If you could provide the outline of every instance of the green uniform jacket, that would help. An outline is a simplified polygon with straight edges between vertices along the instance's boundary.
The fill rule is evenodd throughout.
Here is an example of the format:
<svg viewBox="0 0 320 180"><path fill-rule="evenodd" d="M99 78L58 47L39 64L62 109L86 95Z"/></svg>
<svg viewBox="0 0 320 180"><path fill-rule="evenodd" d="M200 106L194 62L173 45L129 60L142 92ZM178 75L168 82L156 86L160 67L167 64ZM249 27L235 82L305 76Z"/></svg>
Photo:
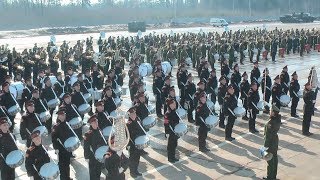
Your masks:
<svg viewBox="0 0 320 180"><path fill-rule="evenodd" d="M280 128L281 122L281 115L275 115L277 116L272 116L270 120L266 123L264 130L264 137L265 141L264 143L264 147L268 147L269 148L267 151L275 155L277 154L279 140L278 138L278 134L277 134Z"/></svg>

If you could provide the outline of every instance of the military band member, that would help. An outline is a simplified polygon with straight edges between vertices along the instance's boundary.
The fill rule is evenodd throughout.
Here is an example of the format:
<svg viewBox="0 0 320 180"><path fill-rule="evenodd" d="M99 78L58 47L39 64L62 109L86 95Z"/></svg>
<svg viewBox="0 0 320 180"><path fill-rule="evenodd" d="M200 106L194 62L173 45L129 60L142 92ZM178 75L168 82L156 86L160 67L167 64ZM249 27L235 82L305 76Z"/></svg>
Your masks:
<svg viewBox="0 0 320 180"><path fill-rule="evenodd" d="M280 78L278 74L274 79L275 82L274 83L272 89L272 104L276 104L274 105L278 107L278 109L280 109L281 105L280 101L280 97L283 92L282 93L282 88L280 82Z"/></svg>
<svg viewBox="0 0 320 180"><path fill-rule="evenodd" d="M194 108L195 110L194 100L194 96L196 91L196 87L194 83L193 82L193 78L191 73L188 74L188 79L186 83L184 93L184 97L181 97L181 104L185 105L187 106L187 110L188 122L193 123L194 123L193 112Z"/></svg>
<svg viewBox="0 0 320 180"><path fill-rule="evenodd" d="M314 133L309 132L310 126L312 115L314 115L314 105L316 100L314 100L314 91L312 91L311 83L309 82L308 81L305 85L305 88L303 94L304 105L303 110L303 117L302 130L302 134L306 136L310 136Z"/></svg>
<svg viewBox="0 0 320 180"><path fill-rule="evenodd" d="M235 140L236 139L232 137L232 131L236 117L234 113L233 112L234 110L237 106L237 101L235 101L234 90L233 85L229 85L227 88L227 92L224 98L223 107L224 115L225 115L227 119L227 123L225 127L225 139L229 141Z"/></svg>
<svg viewBox="0 0 320 180"><path fill-rule="evenodd" d="M135 145L134 140L138 137L142 135L145 135L144 131L142 129L142 125L140 128L141 123L140 118L137 116L136 111L136 107L131 107L128 111L129 117L128 122L127 124L131 140L129 143L130 148L129 149L129 161L130 175L134 178L135 178L142 175L138 170L139 163L141 154L142 154L142 150L138 149Z"/></svg>
<svg viewBox="0 0 320 180"><path fill-rule="evenodd" d="M27 149L26 153L25 166L27 173L28 176L33 178L35 180L41 180L43 179L40 175L39 173L41 168L45 163L49 163L50 162L50 158L48 154L46 149L43 148L45 148L42 144L42 142L41 135L39 130L36 130L38 131L34 131L30 136L30 139L32 139L32 143L30 147Z"/></svg>
<svg viewBox="0 0 320 180"><path fill-rule="evenodd" d="M204 81L206 85L208 80L208 79L210 75L209 66L210 65L208 61L206 61L202 64L204 64L201 70L200 75L200 80Z"/></svg>
<svg viewBox="0 0 320 180"><path fill-rule="evenodd" d="M164 84L164 80L161 75L161 70L159 69L155 71L155 76L153 82L153 93L156 97L156 113L158 117L163 117L163 115L161 111L162 107L162 95L163 97L162 91L161 91Z"/></svg>
<svg viewBox="0 0 320 180"><path fill-rule="evenodd" d="M258 108L257 110L257 105L260 99L258 90L257 89L257 84L254 82L252 82L251 85L251 87L248 93L248 101L247 99L248 105L249 113L249 130L251 133L255 133L259 132L255 127L256 120L256 116L259 112Z"/></svg>
<svg viewBox="0 0 320 180"><path fill-rule="evenodd" d="M168 129L169 139L168 137L167 151L168 161L172 163L179 161L180 160L175 157L175 153L179 137L175 134L174 130L175 126L179 123L179 118L176 112L176 103L174 99L167 99L166 102L168 107L169 107L165 115L164 120L164 124L167 129Z"/></svg>
<svg viewBox="0 0 320 180"><path fill-rule="evenodd" d="M268 161L267 172L267 177L263 177L263 179L266 179L271 180L276 179L278 166L278 159L277 155L279 139L277 134L280 128L281 122L281 116L279 113L280 109L276 107L278 106L273 105L271 110L270 119L266 124L264 130L264 147L268 148L267 151L268 153L272 153L273 155L272 159Z"/></svg>
<svg viewBox="0 0 320 180"><path fill-rule="evenodd" d="M53 99L57 98L57 97L52 87L52 85L51 81L49 77L46 77L44 80L44 82L45 86L43 90L42 88L41 97L39 98L46 100L46 102L48 102ZM55 109L56 108L50 108L49 110L51 117L46 121L45 125L48 130L49 133L51 133L52 126L52 122L53 112Z"/></svg>
<svg viewBox="0 0 320 180"><path fill-rule="evenodd" d="M89 130L85 133L83 138L84 140L84 146L83 144L84 152L84 157L89 164L89 172L90 180L100 180L101 171L102 165L103 164L96 160L95 155L96 150L101 146L105 146L107 145L102 136L103 136L101 131L100 130L97 117L95 114L88 119L88 124L89 122L90 126Z"/></svg>
<svg viewBox="0 0 320 180"><path fill-rule="evenodd" d="M6 117L1 117L0 120L0 154L1 152L0 161L1 179L6 180L15 180L15 169L7 165L5 161L6 158L9 153L15 150L17 150L17 147L14 141L15 141L16 138L15 137L9 130L9 125Z"/></svg>
<svg viewBox="0 0 320 180"><path fill-rule="evenodd" d="M68 67L67 70L67 74L65 74L65 76L64 81L66 86L66 90L65 92L73 93L72 92L72 88L71 79L74 74L73 72L73 68L72 67Z"/></svg>
<svg viewBox="0 0 320 180"><path fill-rule="evenodd" d="M57 97L59 97L60 100L63 100L63 93L66 93L67 91L67 87L66 83L62 78L62 73L60 72L58 72L56 76L57 78L57 80L55 84L54 85L54 89L56 93Z"/></svg>
<svg viewBox="0 0 320 180"><path fill-rule="evenodd" d="M199 150L202 152L206 152L210 151L206 146L206 142L207 134L210 129L207 125L206 126L205 119L210 115L210 111L206 103L207 97L206 93L204 92L202 92L198 97L199 102L197 107L195 115L196 125L199 126L198 132L198 136Z"/></svg>
<svg viewBox="0 0 320 180"><path fill-rule="evenodd" d="M231 83L234 87L235 91L235 94L236 98L239 98L240 88L241 79L241 75L239 71L239 67L238 64L235 64L233 68L234 70L234 71L231 77Z"/></svg>
<svg viewBox="0 0 320 180"><path fill-rule="evenodd" d="M256 61L255 63L254 61L254 66L252 71L251 72L250 77L251 83L254 82L256 82L258 86L259 89L260 83L259 81L258 81L261 75L258 63L258 61Z"/></svg>
<svg viewBox="0 0 320 180"><path fill-rule="evenodd" d="M93 83L92 84L93 88L95 88L99 90L103 88L104 77L102 72L100 71L95 63L93 63L92 68L92 74L91 72L92 80Z"/></svg>
<svg viewBox="0 0 320 180"><path fill-rule="evenodd" d="M219 127L221 128L225 128L225 126L224 122L225 118L223 113L223 109L224 99L227 92L227 88L226 79L224 76L221 76L219 80L220 84L218 90L218 102L220 106L219 123Z"/></svg>
<svg viewBox="0 0 320 180"><path fill-rule="evenodd" d="M19 104L20 107L23 111L23 105L24 105L26 101L30 100L32 96L32 92L35 88L35 87L32 83L31 77L27 77L29 78L25 79L26 86L25 87L23 90L23 91L20 103Z"/></svg>
<svg viewBox="0 0 320 180"><path fill-rule="evenodd" d="M25 114L21 117L20 128L20 133L22 140L28 140L26 141L26 145L28 148L31 144L31 140L30 135L36 127L41 126L42 126L42 124L40 120L36 114L35 115L35 110L34 101L30 100L28 101L27 101L25 105L26 109L26 114Z"/></svg>
<svg viewBox="0 0 320 180"><path fill-rule="evenodd" d="M296 110L299 100L298 93L300 89L300 85L298 81L298 76L296 72L296 71L291 75L292 77L292 79L290 85L290 95L292 99L291 108L291 117L295 117L297 118L299 117L296 112Z"/></svg>
<svg viewBox="0 0 320 180"><path fill-rule="evenodd" d="M184 93L185 84L186 84L188 78L187 75L188 77L188 72L186 68L186 65L183 63L182 65L181 63L177 72L177 84L180 91L180 96L182 97L184 96L183 92Z"/></svg>
<svg viewBox="0 0 320 180"><path fill-rule="evenodd" d="M211 94L211 100L215 105L217 97L218 93L218 82L216 74L216 72L215 68L213 68L208 79L207 85L206 88L206 92L209 94Z"/></svg>
<svg viewBox="0 0 320 180"><path fill-rule="evenodd" d="M124 155L122 151L117 152L112 150L113 149L109 148L108 151L104 157L105 159L105 166L108 171L108 174L106 175L106 179L111 180L125 180L125 172L128 166L128 158ZM115 143L114 142L114 136L112 136L111 139L111 144Z"/></svg>
<svg viewBox="0 0 320 180"><path fill-rule="evenodd" d="M104 89L106 89L106 93L104 98L103 98L105 106L104 107L104 111L108 113L110 115L111 112L117 109L117 107L114 101L112 88L111 86L108 86Z"/></svg>
<svg viewBox="0 0 320 180"><path fill-rule="evenodd" d="M282 71L280 76L280 80L283 93L286 94L287 94L289 90L289 86L290 84L289 82L290 80L288 72L288 68L289 67L285 66Z"/></svg>
<svg viewBox="0 0 320 180"><path fill-rule="evenodd" d="M198 99L199 101L198 96L203 92L205 92L205 82L201 80L200 80L197 85L198 87L194 95L194 103L195 109L198 105Z"/></svg>
<svg viewBox="0 0 320 180"><path fill-rule="evenodd" d="M102 131L105 127L109 126L112 126L112 119L109 119L107 114L104 111L104 102L101 100L95 103L95 105L96 109L95 114L97 117L99 127Z"/></svg>
<svg viewBox="0 0 320 180"><path fill-rule="evenodd" d="M230 70L227 59L226 59L222 62L221 67L221 76L223 76L228 77L228 76L230 72ZM229 79L227 78L226 77L227 85L229 83Z"/></svg>
<svg viewBox="0 0 320 180"><path fill-rule="evenodd" d="M164 105L165 104L165 100L166 100L169 94L170 86L171 88L171 83L170 76L166 76L164 80L164 84L161 90L162 92L162 99L163 97L162 101ZM166 112L165 110L164 114Z"/></svg>
<svg viewBox="0 0 320 180"><path fill-rule="evenodd" d="M0 97L0 104L6 108L7 110L14 105L16 105L16 102L12 94L10 93L9 88L10 84L7 82L6 82L2 84L2 93ZM11 128L10 126L10 131L13 131L15 123L14 120L15 119L15 115L13 116L8 114L8 116L12 124Z"/></svg>
<svg viewBox="0 0 320 180"><path fill-rule="evenodd" d="M58 117L57 118L57 123L53 126L52 133L51 132L53 147L58 155L58 160L59 160L58 164L60 172L60 179L69 180L71 180L70 175L70 159L72 155L72 153L67 151L64 146L63 143L70 137L74 136L74 135L70 129L66 121L66 113L64 108L60 108L57 112Z"/></svg>
<svg viewBox="0 0 320 180"><path fill-rule="evenodd" d="M269 103L271 95L272 91L271 93L272 82L271 79L269 75L269 71L267 67L265 70L264 68L261 84L263 96L264 101L268 103ZM263 112L267 114L271 113L270 112L270 109L268 105L265 105L265 110Z"/></svg>

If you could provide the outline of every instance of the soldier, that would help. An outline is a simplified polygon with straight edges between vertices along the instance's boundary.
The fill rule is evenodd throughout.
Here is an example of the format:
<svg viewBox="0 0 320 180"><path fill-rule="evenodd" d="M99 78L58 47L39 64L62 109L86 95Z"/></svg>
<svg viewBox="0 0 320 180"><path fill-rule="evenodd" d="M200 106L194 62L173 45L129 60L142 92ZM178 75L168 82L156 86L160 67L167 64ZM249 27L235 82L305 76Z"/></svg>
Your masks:
<svg viewBox="0 0 320 180"><path fill-rule="evenodd" d="M197 85L198 87L194 95L194 106L197 107L198 105L198 96L203 92L205 92L205 82L201 80L200 80Z"/></svg>
<svg viewBox="0 0 320 180"><path fill-rule="evenodd" d="M290 80L288 72L288 68L286 65L285 68L284 66L280 76L280 80L283 93L286 94L288 93L289 89L289 82Z"/></svg>
<svg viewBox="0 0 320 180"><path fill-rule="evenodd" d="M206 104L207 96L205 92L203 92L198 96L198 100L199 102L196 110L195 117L196 121L196 125L199 126L198 133L199 150L202 152L206 152L210 151L206 146L206 142L207 134L210 129L210 128L207 127L204 120L210 115L210 111L207 105Z"/></svg>
<svg viewBox="0 0 320 180"><path fill-rule="evenodd" d="M42 166L45 164L50 162L50 158L45 148L42 144L42 142L41 135L39 130L36 131L35 131L30 135L30 139L32 139L32 143L30 147L27 149L26 153L25 166L27 173L28 176L33 178L35 180L41 180L44 178L40 177L40 175L39 173Z"/></svg>
<svg viewBox="0 0 320 180"><path fill-rule="evenodd" d="M96 115L92 115L88 120L88 124L90 124L90 126L89 130L85 133L83 138L84 140L84 146L83 144L84 152L84 157L89 164L89 170L90 180L100 180L101 171L102 165L99 161L96 160L95 155L94 155L97 149L101 146L105 146L107 145L102 133L99 128L98 120Z"/></svg>
<svg viewBox="0 0 320 180"><path fill-rule="evenodd" d="M107 115L104 111L104 102L101 100L95 103L95 105L96 109L95 114L97 117L99 127L102 131L105 127L112 126L113 123L111 118L110 120Z"/></svg>
<svg viewBox="0 0 320 180"><path fill-rule="evenodd" d="M188 77L188 72L186 68L186 65L183 63L182 65L181 63L177 72L177 81L178 87L180 91L180 96L182 97L185 95L182 93L186 92L184 91L185 85L186 83L188 78L187 75Z"/></svg>
<svg viewBox="0 0 320 180"><path fill-rule="evenodd" d="M218 90L218 102L220 106L219 121L219 127L221 128L225 128L225 126L224 122L225 118L223 114L223 108L224 98L226 94L227 90L226 78L223 76L221 76L219 80L220 84Z"/></svg>
<svg viewBox="0 0 320 180"><path fill-rule="evenodd" d="M11 107L16 104L16 102L13 96L10 92L9 89L9 85L11 85L7 82L6 82L2 84L2 95L0 97L0 104L6 108L7 110ZM12 125L10 128L10 131L13 131L15 123L14 121L15 117L15 115L12 115L14 116L8 114L9 120L11 121Z"/></svg>
<svg viewBox="0 0 320 180"><path fill-rule="evenodd" d="M248 93L248 98L247 102L248 102L247 106L249 110L250 114L248 115L250 116L249 121L249 131L254 134L255 133L259 132L255 127L256 120L256 116L259 112L258 108L257 110L257 105L260 99L258 90L257 89L257 84L254 82L252 82L251 85L251 87Z"/></svg>
<svg viewBox="0 0 320 180"><path fill-rule="evenodd" d="M210 75L209 68L209 64L206 60L204 63L204 67L203 65L201 72L200 73L200 77L199 79L205 82L206 85L208 80L208 79Z"/></svg>
<svg viewBox="0 0 320 180"><path fill-rule="evenodd" d="M275 82L274 83L272 89L272 104L276 104L274 105L278 107L278 109L280 109L281 105L280 101L280 97L282 93L282 87L281 89L280 78L278 74L274 79Z"/></svg>
<svg viewBox="0 0 320 180"><path fill-rule="evenodd" d="M217 80L215 68L214 67L210 73L210 76L209 76L206 88L206 92L209 94L211 94L211 100L215 105L216 101L216 98L218 94L218 80Z"/></svg>
<svg viewBox="0 0 320 180"><path fill-rule="evenodd" d="M31 77L27 77L29 78L25 79L26 86L25 87L23 90L23 91L20 103L19 105L22 110L23 110L23 105L24 105L26 101L30 100L32 96L32 92L35 88L36 87L32 84Z"/></svg>
<svg viewBox="0 0 320 180"><path fill-rule="evenodd" d="M28 101L27 101L25 105L26 109L26 114L25 114L21 117L20 128L20 133L22 140L28 140L26 141L26 145L28 148L31 144L31 140L30 136L34 129L39 126L42 126L42 124L37 116L34 111L35 111L34 101L30 100Z"/></svg>
<svg viewBox="0 0 320 180"><path fill-rule="evenodd" d="M15 169L7 165L5 161L6 158L9 153L15 150L17 150L17 147L15 143L15 137L9 130L9 125L6 117L1 117L0 120L0 152L2 156L1 155L0 161L1 179L4 180L15 180Z"/></svg>
<svg viewBox="0 0 320 180"><path fill-rule="evenodd" d="M235 101L234 90L233 85L229 85L227 88L227 91L225 97L224 96L223 109L224 114L227 118L227 123L225 127L225 140L230 141L232 141L236 139L232 137L232 131L236 117L234 113L233 112L234 110L237 106L237 101Z"/></svg>
<svg viewBox="0 0 320 180"><path fill-rule="evenodd" d="M140 122L140 118L137 116L136 111L136 107L131 107L128 111L129 117L128 122L127 124L130 136L131 139L134 140L138 137L145 134L143 130ZM138 170L139 163L141 154L142 153L140 149L137 149L133 141L132 141L128 143L130 147L129 150L129 156L130 154L129 161L130 175L134 178L135 178L142 175Z"/></svg>
<svg viewBox="0 0 320 180"><path fill-rule="evenodd" d="M312 91L311 83L309 82L308 81L305 85L305 88L303 94L304 105L303 114L304 114L303 117L302 130L302 134L306 136L310 136L314 134L309 131L310 127L310 126L312 115L314 115L314 105L316 101L315 99L314 101L314 91Z"/></svg>
<svg viewBox="0 0 320 180"><path fill-rule="evenodd" d="M188 122L193 123L195 123L194 122L193 113L192 115L194 108L195 110L194 101L194 96L196 91L196 87L194 83L193 82L193 78L191 73L188 74L188 79L185 86L184 92L184 96L181 97L181 104L185 105L187 106Z"/></svg>
<svg viewBox="0 0 320 180"><path fill-rule="evenodd" d="M41 97L39 98L46 100L48 102L53 99L56 99L57 97L52 87L51 81L49 77L46 77L44 80L45 85L44 89L42 89ZM48 130L49 133L51 133L52 122L53 112L55 110L55 106L54 108L50 108L50 113L51 117L46 121L45 125Z"/></svg>
<svg viewBox="0 0 320 180"><path fill-rule="evenodd" d="M58 99L63 100L62 97L63 99L63 94L67 92L67 89L65 81L63 81L62 77L62 73L60 72L58 72L56 76L57 78L57 80L55 84L54 85L54 89L56 93L56 95L60 98Z"/></svg>
<svg viewBox="0 0 320 180"><path fill-rule="evenodd" d="M227 65L227 60L226 59L222 62L221 67L221 76L225 76L226 78L227 84L229 83L229 79L230 80L228 75L230 74L230 69L228 63Z"/></svg>
<svg viewBox="0 0 320 180"><path fill-rule="evenodd" d="M163 100L162 98L162 103L164 104L167 97L168 97L170 88L171 87L171 83L170 76L166 76L164 80L164 84L161 90L162 92L162 96ZM164 113L166 112L164 109Z"/></svg>
<svg viewBox="0 0 320 180"><path fill-rule="evenodd" d="M277 51L278 47L278 40L277 39L273 39L271 43L271 53L272 61L275 62L275 58L278 50Z"/></svg>
<svg viewBox="0 0 320 180"><path fill-rule="evenodd" d="M169 139L168 137L167 151L168 161L172 163L179 161L180 160L175 157L175 153L179 137L175 134L174 129L174 128L179 122L179 118L176 112L176 104L174 99L167 99L166 102L167 106L169 107L168 110L165 115L164 120L164 124L167 129L168 129Z"/></svg>
<svg viewBox="0 0 320 180"><path fill-rule="evenodd" d="M57 123L53 126L51 137L52 136L53 149L54 148L57 155L58 153L58 160L59 160L58 164L60 172L60 179L68 180L70 179L71 180L70 175L70 159L72 155L72 153L67 151L62 143L66 141L69 137L75 136L71 130L69 125L67 124L66 119L66 113L64 108L59 108L59 109L56 114L58 115L57 119Z"/></svg>
<svg viewBox="0 0 320 180"><path fill-rule="evenodd" d="M271 89L272 83L270 76L269 75L269 71L267 67L265 70L264 68L263 74L263 78L261 82L263 97L264 101L268 103L269 103L272 91L271 93ZM265 105L265 110L263 112L267 114L271 113L270 112L269 106L267 105Z"/></svg>
<svg viewBox="0 0 320 180"><path fill-rule="evenodd" d="M296 71L291 75L292 77L292 79L290 85L290 97L292 98L291 109L291 117L296 117L296 118L300 117L296 114L296 110L299 100L298 93L300 89L300 85L298 81L298 76L296 72Z"/></svg>
<svg viewBox="0 0 320 180"><path fill-rule="evenodd" d="M278 159L277 155L279 139L277 134L280 128L281 122L281 116L279 113L280 109L276 107L278 106L273 105L271 110L270 119L266 124L264 130L264 147L268 148L267 151L268 153L272 153L273 155L272 159L268 161L267 173L267 177L263 177L263 179L269 179L267 180L276 179L278 166Z"/></svg>
<svg viewBox="0 0 320 180"><path fill-rule="evenodd" d="M32 97L31 99L34 103L35 111L34 109L35 113L39 114L43 112L47 111L48 107L46 102L39 98L39 91L38 89L34 89L32 92Z"/></svg>
<svg viewBox="0 0 320 180"><path fill-rule="evenodd" d="M149 111L147 107L148 105L145 100L146 100L145 95L142 91L141 93L140 93L136 95L137 99L137 103L135 105L136 107L135 112L136 110L136 115L142 120L143 120L149 115Z"/></svg>
<svg viewBox="0 0 320 180"><path fill-rule="evenodd" d="M241 75L239 71L239 67L238 64L235 64L233 68L234 70L234 71L231 77L231 83L233 86L235 90L235 95L237 99L239 98L240 88L241 79Z"/></svg>
<svg viewBox="0 0 320 180"><path fill-rule="evenodd" d="M161 70L159 69L155 71L155 76L153 82L153 93L156 97L156 113L159 118L163 117L163 115L161 111L162 107L163 94L162 91L161 91L164 84L164 80L161 75Z"/></svg>
<svg viewBox="0 0 320 180"><path fill-rule="evenodd" d="M109 114L113 111L117 109L117 107L114 101L113 95L112 88L111 86L108 86L105 88L106 92L105 97L103 98L105 106L104 107L104 111L108 113Z"/></svg>
<svg viewBox="0 0 320 180"><path fill-rule="evenodd" d="M259 79L261 75L259 67L257 60L255 63L254 61L254 66L251 72L250 77L251 83L253 82L257 83L258 89L259 87L261 82L259 82Z"/></svg>

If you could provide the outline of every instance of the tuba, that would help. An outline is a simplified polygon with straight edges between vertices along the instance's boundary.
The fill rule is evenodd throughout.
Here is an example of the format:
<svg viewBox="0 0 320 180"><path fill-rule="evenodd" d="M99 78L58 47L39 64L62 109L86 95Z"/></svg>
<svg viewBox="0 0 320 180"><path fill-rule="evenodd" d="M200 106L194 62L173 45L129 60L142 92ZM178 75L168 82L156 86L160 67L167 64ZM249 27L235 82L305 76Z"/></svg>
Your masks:
<svg viewBox="0 0 320 180"><path fill-rule="evenodd" d="M122 113L117 113L117 116L116 116L112 126L114 131L110 131L113 133L114 139L114 143L111 142L112 138L112 134L110 132L110 135L108 139L109 147L111 149L114 151L123 151L126 147L128 144L130 140L130 136L128 128L126 124L125 117L126 116Z"/></svg>
<svg viewBox="0 0 320 180"><path fill-rule="evenodd" d="M318 79L316 70L315 66L313 66L310 71L311 76L310 79L312 89L315 90L318 86Z"/></svg>

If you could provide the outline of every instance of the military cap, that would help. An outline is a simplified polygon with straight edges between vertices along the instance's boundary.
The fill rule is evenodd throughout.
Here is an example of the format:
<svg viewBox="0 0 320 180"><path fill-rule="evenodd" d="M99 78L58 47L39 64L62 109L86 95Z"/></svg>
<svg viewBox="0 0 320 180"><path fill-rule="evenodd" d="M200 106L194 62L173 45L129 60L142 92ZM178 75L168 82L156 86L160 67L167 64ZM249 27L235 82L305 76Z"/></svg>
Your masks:
<svg viewBox="0 0 320 180"><path fill-rule="evenodd" d="M68 70L73 70L73 68L72 67L68 67L69 68L66 70L70 71Z"/></svg>
<svg viewBox="0 0 320 180"><path fill-rule="evenodd" d="M294 71L294 73L290 76L294 76L297 75L296 71Z"/></svg>
<svg viewBox="0 0 320 180"><path fill-rule="evenodd" d="M204 85L205 84L202 80L198 82L197 85L197 86Z"/></svg>
<svg viewBox="0 0 320 180"><path fill-rule="evenodd" d="M311 85L311 83L309 81L304 85L307 86Z"/></svg>
<svg viewBox="0 0 320 180"><path fill-rule="evenodd" d="M280 76L278 75L273 79L275 80L280 79Z"/></svg>
<svg viewBox="0 0 320 180"><path fill-rule="evenodd" d="M29 106L33 106L34 105L34 101L33 100L29 100L25 102L25 106L28 107Z"/></svg>
<svg viewBox="0 0 320 180"><path fill-rule="evenodd" d="M129 108L127 112L130 113L132 113L136 111L136 107L134 106L130 108Z"/></svg>
<svg viewBox="0 0 320 180"><path fill-rule="evenodd" d="M166 101L167 106L168 106L175 102L176 101L172 98L167 98Z"/></svg>
<svg viewBox="0 0 320 180"><path fill-rule="evenodd" d="M10 85L8 82L4 82L2 85L2 89L3 88Z"/></svg>
<svg viewBox="0 0 320 180"><path fill-rule="evenodd" d="M225 76L221 76L219 79L219 82L223 80L226 80L226 77Z"/></svg>
<svg viewBox="0 0 320 180"><path fill-rule="evenodd" d="M104 101L101 100L95 103L96 108L98 106L103 106L104 105Z"/></svg>
<svg viewBox="0 0 320 180"><path fill-rule="evenodd" d="M240 65L236 64L235 64L233 68L234 69Z"/></svg>
<svg viewBox="0 0 320 180"><path fill-rule="evenodd" d="M256 61L252 64L258 64L258 61Z"/></svg>
<svg viewBox="0 0 320 180"><path fill-rule="evenodd" d="M233 88L235 87L231 84L230 83L227 87L228 90L232 88Z"/></svg>
<svg viewBox="0 0 320 180"><path fill-rule="evenodd" d="M242 77L248 76L246 72L246 70L242 75Z"/></svg>
<svg viewBox="0 0 320 180"><path fill-rule="evenodd" d="M199 101L202 97L207 97L207 94L205 92L201 92L198 96L197 98L198 98Z"/></svg>
<svg viewBox="0 0 320 180"><path fill-rule="evenodd" d="M252 86L257 85L257 83L256 82L252 82L251 85Z"/></svg>
<svg viewBox="0 0 320 180"><path fill-rule="evenodd" d="M83 77L83 73L79 73L77 76L79 79L79 77Z"/></svg>
<svg viewBox="0 0 320 180"><path fill-rule="evenodd" d="M32 90L32 94L37 93L40 91L36 88Z"/></svg>
<svg viewBox="0 0 320 180"><path fill-rule="evenodd" d="M56 113L56 114L60 115L61 114L65 114L66 109L64 107L60 107Z"/></svg>
<svg viewBox="0 0 320 180"><path fill-rule="evenodd" d="M212 68L211 73L214 72L216 72L216 69L214 68Z"/></svg>
<svg viewBox="0 0 320 180"><path fill-rule="evenodd" d="M63 99L65 99L72 96L71 95L70 93L66 93L63 95Z"/></svg>
<svg viewBox="0 0 320 180"><path fill-rule="evenodd" d="M81 84L77 81L71 86L74 87L79 85Z"/></svg>
<svg viewBox="0 0 320 180"><path fill-rule="evenodd" d="M170 91L174 91L175 89L174 85L173 87L172 85L169 89L169 93Z"/></svg>
<svg viewBox="0 0 320 180"><path fill-rule="evenodd" d="M27 81L32 81L32 78L30 77L28 77L24 80Z"/></svg>
<svg viewBox="0 0 320 180"><path fill-rule="evenodd" d="M8 123L8 118L6 117L1 117L0 120L0 125L7 123Z"/></svg>
<svg viewBox="0 0 320 180"><path fill-rule="evenodd" d="M112 90L112 87L110 86L106 86L105 89L106 91L111 90Z"/></svg>
<svg viewBox="0 0 320 180"><path fill-rule="evenodd" d="M90 124L91 123L95 121L97 121L97 115L95 114L93 115L89 118L87 122Z"/></svg>
<svg viewBox="0 0 320 180"><path fill-rule="evenodd" d="M166 76L165 79L166 80L170 80L170 76Z"/></svg>
<svg viewBox="0 0 320 180"><path fill-rule="evenodd" d="M288 69L287 65L282 68L284 69Z"/></svg>
<svg viewBox="0 0 320 180"><path fill-rule="evenodd" d="M141 93L136 94L136 98L144 97L145 96L144 92L139 92Z"/></svg>
<svg viewBox="0 0 320 180"><path fill-rule="evenodd" d="M39 136L40 136L40 131L38 130L34 131L30 134L31 139L33 139Z"/></svg>
<svg viewBox="0 0 320 180"><path fill-rule="evenodd" d="M268 68L265 68L263 71L264 74L267 70L269 72Z"/></svg>

